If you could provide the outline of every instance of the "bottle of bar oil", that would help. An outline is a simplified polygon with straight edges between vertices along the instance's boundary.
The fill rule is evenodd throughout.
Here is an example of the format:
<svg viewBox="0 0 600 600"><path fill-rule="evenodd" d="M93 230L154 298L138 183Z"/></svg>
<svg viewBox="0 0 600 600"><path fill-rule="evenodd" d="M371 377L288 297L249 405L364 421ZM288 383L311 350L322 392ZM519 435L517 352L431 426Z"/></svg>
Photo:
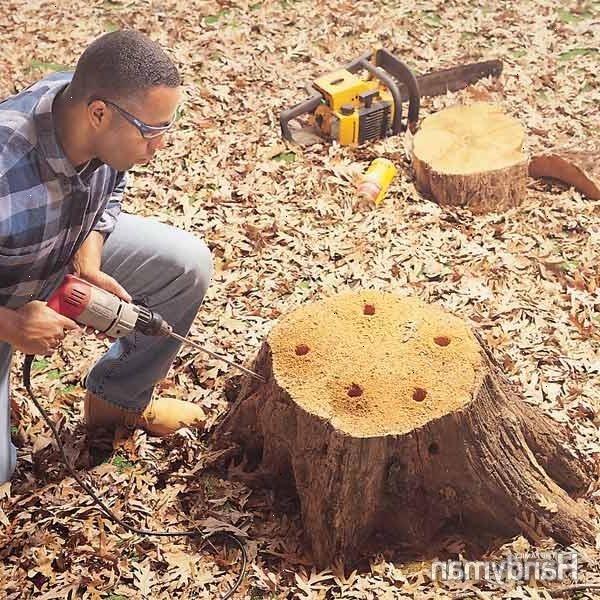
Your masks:
<svg viewBox="0 0 600 600"><path fill-rule="evenodd" d="M376 207L381 203L397 171L396 167L390 160L383 158L377 158L371 164L359 182L357 189L358 196L365 201L369 203L374 203Z"/></svg>

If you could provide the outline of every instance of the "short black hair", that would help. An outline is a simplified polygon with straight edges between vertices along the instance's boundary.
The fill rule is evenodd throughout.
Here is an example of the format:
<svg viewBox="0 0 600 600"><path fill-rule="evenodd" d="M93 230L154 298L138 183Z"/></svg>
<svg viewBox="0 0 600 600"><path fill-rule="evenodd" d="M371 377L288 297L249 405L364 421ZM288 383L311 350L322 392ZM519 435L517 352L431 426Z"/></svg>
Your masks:
<svg viewBox="0 0 600 600"><path fill-rule="evenodd" d="M70 87L73 97L79 100L89 101L93 97L108 97L117 99L137 94L155 86L177 87L182 83L177 67L164 51L159 44L140 32L132 30L122 30L104 34L89 45L79 59Z"/></svg>

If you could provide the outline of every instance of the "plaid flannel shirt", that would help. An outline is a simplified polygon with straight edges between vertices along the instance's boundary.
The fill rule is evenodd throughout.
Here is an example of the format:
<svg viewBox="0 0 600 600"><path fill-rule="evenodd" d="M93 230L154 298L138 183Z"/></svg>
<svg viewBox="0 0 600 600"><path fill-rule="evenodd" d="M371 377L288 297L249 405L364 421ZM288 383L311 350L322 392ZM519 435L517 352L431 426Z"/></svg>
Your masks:
<svg viewBox="0 0 600 600"><path fill-rule="evenodd" d="M18 94L0 102L0 306L15 308L35 299L47 280L68 266L76 252L93 229L107 235L112 232L121 209L121 200L125 187L126 173L118 172L95 158L80 174L67 159L56 137L52 109L54 98L71 81L72 73L56 73L36 83Z"/></svg>

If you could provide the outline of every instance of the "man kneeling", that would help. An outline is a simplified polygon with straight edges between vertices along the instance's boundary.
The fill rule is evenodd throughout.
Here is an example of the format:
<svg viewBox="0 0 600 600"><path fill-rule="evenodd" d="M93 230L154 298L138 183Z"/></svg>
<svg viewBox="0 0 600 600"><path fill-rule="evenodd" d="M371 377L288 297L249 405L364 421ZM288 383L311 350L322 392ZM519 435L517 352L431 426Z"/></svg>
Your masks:
<svg viewBox="0 0 600 600"><path fill-rule="evenodd" d="M50 354L76 323L54 312L44 303L70 271L128 301L133 298L161 314L179 335L187 334L204 297L212 275L212 258L207 246L193 235L153 220L120 212L127 172L135 163L147 163L164 144L164 134L173 125L179 99L180 78L176 67L159 46L137 31L118 31L99 37L81 55L74 73L55 73L0 103L0 483L10 479L16 465L16 451L10 439L9 373L13 348L28 354ZM166 375L181 344L172 338L147 337L134 332L116 341L87 374L84 414L88 427L141 426L156 435L168 434L183 426L200 425L204 417L201 408L189 402L153 397L154 385Z"/></svg>

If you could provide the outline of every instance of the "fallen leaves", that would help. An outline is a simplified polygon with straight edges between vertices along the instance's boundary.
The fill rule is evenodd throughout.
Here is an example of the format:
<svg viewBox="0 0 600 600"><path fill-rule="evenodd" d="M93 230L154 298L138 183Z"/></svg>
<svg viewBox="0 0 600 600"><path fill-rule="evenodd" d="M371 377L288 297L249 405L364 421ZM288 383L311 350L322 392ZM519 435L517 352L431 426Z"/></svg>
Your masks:
<svg viewBox="0 0 600 600"><path fill-rule="evenodd" d="M154 575L153 570L151 566L150 561L146 561L145 564L133 564L134 572L135 584L143 599L151 598L151 591Z"/></svg>
<svg viewBox="0 0 600 600"><path fill-rule="evenodd" d="M289 146L280 138L278 113L304 98L304 84L378 45L388 47L420 73L483 57L505 60L503 79L422 102L422 115L454 103L482 99L500 102L526 125L531 151L567 141L577 144L600 131L598 105L597 2L485 2L371 2L221 2L200 0L149 2L139 0L47 3L4 0L1 19L4 54L0 69L0 97L5 97L46 73L74 64L83 48L96 36L115 27L137 27L165 45L180 67L186 87L184 108L164 150L150 166L137 168L126 198L126 211L158 218L204 238L213 252L217 270L192 334L193 340L240 362L251 359L276 319L301 304L361 285L418 296L441 305L477 325L528 400L573 428L574 442L589 455L600 453L597 425L588 411L600 409L599 298L600 205L552 182L532 182L524 206L505 214L474 217L466 211L443 209L417 195L404 159L404 138L392 138L355 149L322 144L305 149ZM92 467L80 421L81 379L106 346L93 340L68 338L57 355L37 362L33 381L68 441L70 452L116 512L151 528L176 528L203 521L208 528L240 531L258 547L247 578L246 597L347 598L449 598L448 588L431 586L426 566L409 575L399 562L373 561L375 568L348 575L313 573L303 545L297 506L282 512L267 490L250 496L244 485L204 475L208 450L194 431L160 441L137 431L129 442L116 442L101 465ZM46 429L24 393L16 360L12 380L16 405L13 437L19 448L19 470L13 482L0 486L0 574L6 599L35 598L103 599L217 597L235 577L235 566L222 568L190 539L141 540L104 521L64 471ZM203 355L182 351L160 393L201 403L212 423L230 407L222 390L229 368ZM400 169L380 209L355 208L354 180L376 156L389 156ZM523 588L485 592L487 597L527 598L539 593ZM534 537L544 534L524 515L523 522ZM461 551L461 540L452 540L447 549ZM468 584L449 589L464 594Z"/></svg>

